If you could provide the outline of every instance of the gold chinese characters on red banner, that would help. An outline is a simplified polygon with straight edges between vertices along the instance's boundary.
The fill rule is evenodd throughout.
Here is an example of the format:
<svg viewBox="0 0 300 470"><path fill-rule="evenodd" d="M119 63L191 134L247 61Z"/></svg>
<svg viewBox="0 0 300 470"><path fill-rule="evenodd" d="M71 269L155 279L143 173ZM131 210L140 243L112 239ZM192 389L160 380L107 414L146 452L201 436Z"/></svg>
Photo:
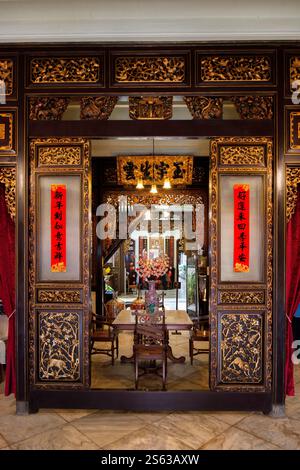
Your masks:
<svg viewBox="0 0 300 470"><path fill-rule="evenodd" d="M168 179L172 185L183 185L192 184L193 162L193 156L119 156L117 160L118 184L123 185L136 185L138 180L142 180L147 184L153 181L157 184L163 184L166 179Z"/></svg>
<svg viewBox="0 0 300 470"><path fill-rule="evenodd" d="M235 184L233 190L234 188L234 272L249 272L249 253L250 235L249 226L250 196L249 184Z"/></svg>
<svg viewBox="0 0 300 470"><path fill-rule="evenodd" d="M66 185L63 184L59 185L52 184L51 187L51 272L66 272L67 267L66 262Z"/></svg>

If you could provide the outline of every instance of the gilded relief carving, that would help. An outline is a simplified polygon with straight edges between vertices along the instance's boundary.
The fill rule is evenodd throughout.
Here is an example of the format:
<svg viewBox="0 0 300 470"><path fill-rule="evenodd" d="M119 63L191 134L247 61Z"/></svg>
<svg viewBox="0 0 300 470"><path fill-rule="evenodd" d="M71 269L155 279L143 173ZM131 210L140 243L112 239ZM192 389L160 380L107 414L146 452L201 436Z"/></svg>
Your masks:
<svg viewBox="0 0 300 470"><path fill-rule="evenodd" d="M292 87L294 81L300 80L300 57L295 56L290 58L290 87L291 91L294 90L296 89Z"/></svg>
<svg viewBox="0 0 300 470"><path fill-rule="evenodd" d="M77 166L81 165L82 161L82 150L80 146L74 146L60 146L40 147L38 150L38 166L41 167L62 166Z"/></svg>
<svg viewBox="0 0 300 470"><path fill-rule="evenodd" d="M30 170L29 237L29 268L28 272L29 290L29 373L31 387L38 389L79 389L89 385L89 335L83 333L89 331L89 282L90 278L89 269L90 238L89 205L90 198L89 191L89 142L81 138L42 138L31 140L30 145ZM44 174L44 169L37 168L38 153L43 147L55 148L56 145L59 153L69 147L75 147L81 149L81 162L79 167L75 168L71 166L61 169L64 175L76 173L82 175L82 188L83 208L81 222L82 243L80 248L82 255L82 297L80 301L81 311L74 311L73 306L68 302L53 314L51 323L47 327L53 325L53 335L58 335L59 343L50 349L44 341L45 347L42 357L39 348L40 329L36 322L37 315L35 294L38 288L37 283L37 229L38 217L37 208L38 188L36 188L37 174ZM68 282L68 286L63 285L58 289L56 284L51 288L51 280L43 290L71 290L79 290L77 283ZM63 326L64 340L58 334L60 321ZM43 310L45 321L52 312ZM63 358L59 349L60 345L64 346ZM64 362L57 363L50 360L60 360ZM78 319L82 324L79 331ZM68 332L73 324L73 331ZM67 324L63 323L67 317ZM66 331L68 338L64 336ZM76 299L76 294L72 301ZM52 334L51 328L49 334ZM52 173L52 169L48 170Z"/></svg>
<svg viewBox="0 0 300 470"><path fill-rule="evenodd" d="M225 313L221 315L221 382L228 384L243 383L251 384L254 383L261 383L263 378L263 320L261 314L249 313L243 313L239 314L231 313Z"/></svg>
<svg viewBox="0 0 300 470"><path fill-rule="evenodd" d="M29 99L29 120L61 120L64 112L65 112L70 101L70 98L60 97L35 97Z"/></svg>
<svg viewBox="0 0 300 470"><path fill-rule="evenodd" d="M4 141L0 144L0 153L13 150L13 114L10 112L1 112L1 108L0 110L0 121L2 121L1 125L2 131L2 138L0 138ZM8 128L8 134L6 130L6 129Z"/></svg>
<svg viewBox="0 0 300 470"><path fill-rule="evenodd" d="M272 139L263 137L221 137L211 140L211 219L210 224L211 258L210 337L211 352L210 365L210 382L212 390L241 391L261 391L270 390L272 385L272 282L273 272L272 267L273 233L272 176ZM255 172L264 173L266 177L266 249L265 258L267 271L265 296L266 306L260 314L264 319L260 322L264 329L260 332L265 349L260 355L264 365L264 375L262 371L262 362L256 364L256 356L245 356L247 350L241 350L241 355L235 354L237 344L234 335L229 332L221 340L218 334L220 330L219 320L223 308L218 302L225 287L218 284L219 269L218 228L220 223L219 218L219 209L218 178L219 168L223 173L227 171L236 175L250 175ZM238 153L242 159L242 151L245 146L264 147L265 160L263 166L235 167L219 167L220 147L241 147ZM249 320L240 320L243 328L253 325L255 331L255 322L250 321L253 310L249 310L258 308L248 303L244 314L250 315ZM230 314L235 316L240 306L232 304ZM228 291L237 287L237 283L228 286ZM232 325L239 320L232 317ZM236 374L238 379L233 380ZM249 365L244 364L249 361Z"/></svg>
<svg viewBox="0 0 300 470"><path fill-rule="evenodd" d="M200 96L185 96L184 100L194 120L195 119L217 119L222 118L223 108L223 98L216 97Z"/></svg>
<svg viewBox="0 0 300 470"><path fill-rule="evenodd" d="M234 96L230 98L234 104L242 120L243 119L259 119L257 120L272 119L273 117L273 96Z"/></svg>
<svg viewBox="0 0 300 470"><path fill-rule="evenodd" d="M296 208L298 189L298 184L300 184L300 168L294 167L288 167L286 171L286 218L288 223L294 213Z"/></svg>
<svg viewBox="0 0 300 470"><path fill-rule="evenodd" d="M2 167L0 170L0 183L5 184L5 201L10 215L13 220L15 220L16 212L16 168Z"/></svg>
<svg viewBox="0 0 300 470"><path fill-rule="evenodd" d="M95 83L100 81L100 59L96 57L40 57L38 58L31 59L30 66L30 79L33 84L62 83Z"/></svg>
<svg viewBox="0 0 300 470"><path fill-rule="evenodd" d="M186 70L185 69L185 58L180 56L134 56L132 57L126 56L115 58L115 81L118 83L181 83L185 81Z"/></svg>
<svg viewBox="0 0 300 470"><path fill-rule="evenodd" d="M38 289L38 302L43 303L81 303L81 294L79 290L75 290L47 289Z"/></svg>
<svg viewBox="0 0 300 470"><path fill-rule="evenodd" d="M158 204L165 205L169 205L176 204L174 205L192 204L190 205L202 204L204 203L202 195L195 195L194 191L182 190L181 189L180 193L168 193L170 194L163 193L160 195L154 195L146 193L142 193L136 194L130 192L126 194L127 198L127 202L129 206L140 203L141 199L143 205L147 206ZM103 202L114 205L116 207L118 207L119 201L119 193L112 191L107 191L103 196Z"/></svg>
<svg viewBox="0 0 300 470"><path fill-rule="evenodd" d="M5 134L6 128L5 124L2 124L1 122L0 127L0 140L4 140L5 138Z"/></svg>
<svg viewBox="0 0 300 470"><path fill-rule="evenodd" d="M80 119L85 120L108 120L112 112L113 111L118 100L118 96L100 96L98 97L85 97L81 98L80 103Z"/></svg>
<svg viewBox="0 0 300 470"><path fill-rule="evenodd" d="M5 92L6 96L9 96L13 94L13 61L10 59L6 59L0 58L0 80L4 81L5 85Z"/></svg>
<svg viewBox="0 0 300 470"><path fill-rule="evenodd" d="M156 97L146 96L144 97L129 97L129 118L137 120L150 120L155 119L166 120L172 118L173 104L173 96L160 96Z"/></svg>
<svg viewBox="0 0 300 470"><path fill-rule="evenodd" d="M236 291L220 291L220 303L223 304L264 304L264 291L250 291L246 292L246 291L242 292Z"/></svg>
<svg viewBox="0 0 300 470"><path fill-rule="evenodd" d="M231 145L225 146L220 146L220 165L245 165L249 166L253 165L264 166L265 164L265 147L262 145Z"/></svg>
<svg viewBox="0 0 300 470"><path fill-rule="evenodd" d="M79 328L80 317L79 313L71 312L53 312L45 311L39 313L39 379L43 381L76 381L80 379L80 351Z"/></svg>
<svg viewBox="0 0 300 470"><path fill-rule="evenodd" d="M253 55L241 56L229 56L225 55L219 56L205 56L201 57L201 80L205 82L246 81L258 81L258 82L271 80L271 59L266 56Z"/></svg>
<svg viewBox="0 0 300 470"><path fill-rule="evenodd" d="M293 112L290 112L290 148L299 150L300 148L300 112L295 111L291 111Z"/></svg>

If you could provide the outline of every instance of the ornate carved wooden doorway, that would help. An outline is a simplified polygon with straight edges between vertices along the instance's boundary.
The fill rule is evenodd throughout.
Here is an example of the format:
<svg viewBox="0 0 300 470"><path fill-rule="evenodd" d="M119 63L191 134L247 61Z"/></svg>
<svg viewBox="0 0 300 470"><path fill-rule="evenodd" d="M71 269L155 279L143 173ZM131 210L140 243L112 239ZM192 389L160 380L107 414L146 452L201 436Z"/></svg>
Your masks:
<svg viewBox="0 0 300 470"><path fill-rule="evenodd" d="M271 391L272 288L272 140L264 137L227 137L212 139L211 146L210 203L211 207L210 235L211 245L210 323L211 333L210 385L212 390L231 392L267 392ZM33 394L55 391L75 389L87 392L90 384L89 369L90 254L91 226L90 222L89 143L83 138L49 138L32 140L30 148L31 175L30 196L29 251L30 255L29 278L29 334L30 384ZM250 262L249 271L236 273L233 269L234 218L233 187L240 184L248 186L250 193ZM67 271L55 272L51 271L50 215L51 204L50 195L52 185L65 185L68 209L66 223L67 235L66 239L67 249L66 255ZM117 394L124 393L129 407L131 391L114 391L116 397L102 407L118 407ZM93 391L89 405L97 406L101 391ZM73 403L86 404L87 396L83 395L73 399ZM200 396L193 395L194 408L200 407L196 403ZM232 397L222 394L227 406ZM153 398L146 394L150 403Z"/></svg>
<svg viewBox="0 0 300 470"><path fill-rule="evenodd" d="M211 346L210 382L212 390L237 391L267 391L271 390L272 370L271 354L272 348L272 165L272 141L268 138L245 137L247 138L224 137L211 140L211 215L210 228L211 250L211 283L210 308ZM249 193L249 233L245 240L244 222L247 221L243 214L244 208L243 197L238 213L234 208L234 186L244 185ZM249 269L234 269L234 246L236 242L243 255L243 247L249 244ZM243 225L236 239L234 225L240 216Z"/></svg>

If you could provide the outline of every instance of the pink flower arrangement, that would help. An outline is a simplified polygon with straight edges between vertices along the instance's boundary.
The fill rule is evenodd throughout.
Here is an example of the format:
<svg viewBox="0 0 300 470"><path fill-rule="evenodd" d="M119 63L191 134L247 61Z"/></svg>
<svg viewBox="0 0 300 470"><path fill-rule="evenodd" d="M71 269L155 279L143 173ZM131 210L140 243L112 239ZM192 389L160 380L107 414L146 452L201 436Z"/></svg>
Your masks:
<svg viewBox="0 0 300 470"><path fill-rule="evenodd" d="M166 255L162 255L158 257L153 259L145 257L140 257L138 264L139 266L137 270L141 278L147 281L151 280L151 278L159 279L162 276L168 271L169 267L169 257Z"/></svg>

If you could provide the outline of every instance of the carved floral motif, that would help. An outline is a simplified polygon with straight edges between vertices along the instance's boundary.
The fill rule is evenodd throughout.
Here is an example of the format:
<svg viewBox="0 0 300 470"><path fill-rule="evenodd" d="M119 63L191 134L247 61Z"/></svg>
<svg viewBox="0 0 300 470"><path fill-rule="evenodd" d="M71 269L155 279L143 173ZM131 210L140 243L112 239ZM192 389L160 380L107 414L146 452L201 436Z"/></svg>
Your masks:
<svg viewBox="0 0 300 470"><path fill-rule="evenodd" d="M261 314L249 313L236 314L234 313L224 313L221 317L221 381L228 384L243 383L261 383L263 376L263 343L262 339L263 335L263 320Z"/></svg>
<svg viewBox="0 0 300 470"><path fill-rule="evenodd" d="M99 81L100 77L100 59L96 57L39 57L31 60L30 65L30 72L31 82L34 84L39 83L43 84L52 83L95 83Z"/></svg>
<svg viewBox="0 0 300 470"><path fill-rule="evenodd" d="M12 95L13 91L13 61L10 59L6 59L0 58L0 81L4 81L5 85L5 92L6 96L8 96Z"/></svg>
<svg viewBox="0 0 300 470"><path fill-rule="evenodd" d="M292 167L288 167L286 174L286 218L288 223L295 211L297 202L298 186L300 183L300 168Z"/></svg>
<svg viewBox="0 0 300 470"><path fill-rule="evenodd" d="M71 312L52 312L46 311L39 314L39 379L50 381L77 381L80 377L80 355L79 326L80 318L79 313Z"/></svg>
<svg viewBox="0 0 300 470"><path fill-rule="evenodd" d="M263 304L264 302L264 292L262 291L254 292L256 291L250 292L252 291L246 292L247 291L242 292L234 291L221 291L220 294L220 303L225 304Z"/></svg>
<svg viewBox="0 0 300 470"><path fill-rule="evenodd" d="M225 146L220 146L220 165L253 165L264 166L265 162L265 149L263 145L234 145L236 146L229 145Z"/></svg>
<svg viewBox="0 0 300 470"><path fill-rule="evenodd" d="M166 120L172 118L172 112L173 96L160 96L156 97L146 96L144 97L129 97L129 116L131 119L142 120L150 120L155 119Z"/></svg>
<svg viewBox="0 0 300 470"><path fill-rule="evenodd" d="M38 292L38 302L43 303L81 303L81 296L79 290L63 290L51 289L43 290L41 288Z"/></svg>
<svg viewBox="0 0 300 470"><path fill-rule="evenodd" d="M290 58L290 84L291 90L295 90L296 89L292 87L294 81L300 80L300 57L295 56ZM297 89L300 87L298 86L295 88Z"/></svg>
<svg viewBox="0 0 300 470"><path fill-rule="evenodd" d="M195 119L215 119L222 118L223 108L223 98L216 97L196 96L185 96L184 100L194 120Z"/></svg>
<svg viewBox="0 0 300 470"><path fill-rule="evenodd" d="M144 56L146 57L138 56L134 57L125 56L115 58L115 81L118 83L127 83L164 82L181 83L185 81L185 61L184 57L178 56Z"/></svg>
<svg viewBox="0 0 300 470"><path fill-rule="evenodd" d="M5 184L5 201L10 215L13 220L15 220L16 212L16 172L15 168L11 168L2 167L0 170L0 183Z"/></svg>
<svg viewBox="0 0 300 470"><path fill-rule="evenodd" d="M65 112L70 101L70 98L60 97L36 97L30 98L29 105L29 120L61 120L64 112Z"/></svg>
<svg viewBox="0 0 300 470"><path fill-rule="evenodd" d="M273 119L273 96L233 96L231 98L242 120L243 119Z"/></svg>
<svg viewBox="0 0 300 470"><path fill-rule="evenodd" d="M82 150L80 146L74 146L62 146L40 147L38 150L38 167L47 166L77 166L81 165L82 159Z"/></svg>
<svg viewBox="0 0 300 470"><path fill-rule="evenodd" d="M85 120L108 120L118 100L118 96L100 96L98 97L85 97L81 98L80 103L80 119Z"/></svg>
<svg viewBox="0 0 300 470"><path fill-rule="evenodd" d="M266 56L255 55L239 56L229 56L225 55L219 56L205 56L201 57L201 81L208 82L214 81L218 82L233 81L271 81L271 59Z"/></svg>

